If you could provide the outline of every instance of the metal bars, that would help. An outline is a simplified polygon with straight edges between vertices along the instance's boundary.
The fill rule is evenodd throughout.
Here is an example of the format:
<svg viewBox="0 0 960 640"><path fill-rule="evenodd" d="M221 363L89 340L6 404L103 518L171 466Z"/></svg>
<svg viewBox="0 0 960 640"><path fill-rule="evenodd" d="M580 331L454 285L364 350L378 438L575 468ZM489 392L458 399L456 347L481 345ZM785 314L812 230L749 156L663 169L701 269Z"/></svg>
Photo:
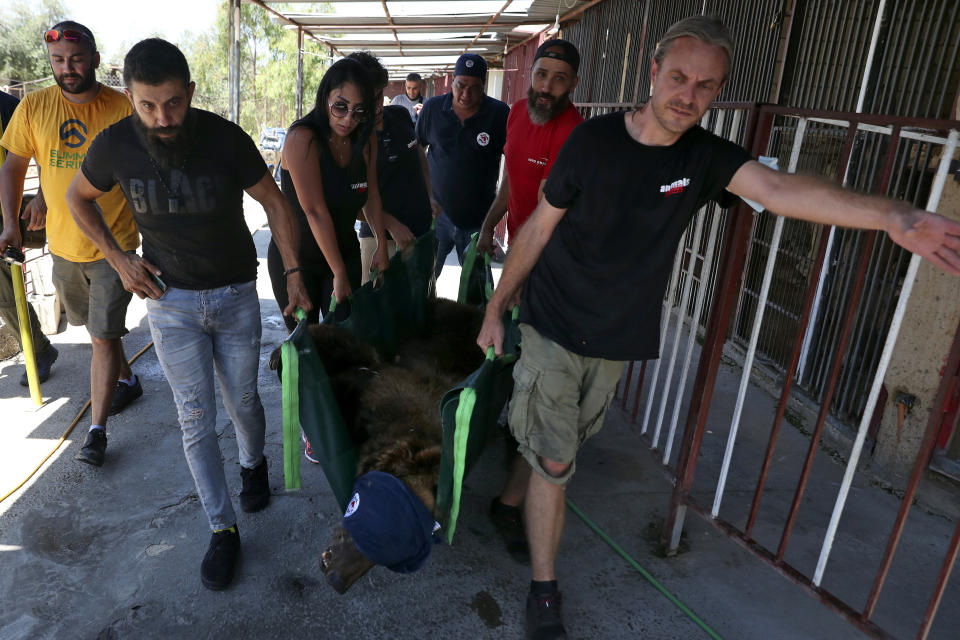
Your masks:
<svg viewBox="0 0 960 640"><path fill-rule="evenodd" d="M868 373L872 380L833 509L823 535L816 567L809 576L784 559L802 495L814 470L813 463L832 395L841 388L843 370L852 368L848 362L859 355L854 333L855 319L865 309L876 309L868 284L879 241L873 241L873 233L858 233L851 247L858 256L844 293L846 298L832 350L817 422L777 550L772 552L752 538L767 475L774 464L783 464L774 453L807 323L812 323L811 311L819 263L827 256L827 234L807 236L818 245L806 279L806 296L798 313L784 387L743 531L723 518L722 501L732 453L736 444L740 402L735 410L726 447L716 460L721 469L711 510L703 509L691 495L697 465L729 319L743 283L738 275L745 266L751 216L740 211L725 232L725 248L718 274L722 286L716 291L687 415L686 428L675 472L669 466L670 454L660 460L675 481L671 507L663 533L669 549L678 542L686 509L690 508L874 638L892 637L871 619L921 477L936 440L938 422L933 415L867 603L861 612L822 586L880 389L904 315L920 258L913 256L895 301L896 308L879 357ZM924 194L928 210L935 210L960 138L955 122L864 115L815 113L761 105L750 120L762 123L748 132L754 154L775 145L789 146L789 168L801 167L808 142L825 134L836 140L836 126L845 129L842 148L830 158L822 154L818 160L831 168L838 182L845 176L860 189L895 195ZM646 393L647 409L641 434L654 433L650 443L657 449L661 422L651 420L653 398L673 397L675 415L683 401L686 365L678 380L658 385L659 361L654 364L653 382L646 389L632 365L622 386L622 408L627 411L629 394L634 393L634 415L642 394ZM675 360L685 318L699 316L689 305L694 260L680 252L665 303L665 321L677 315L667 332L675 342L663 355ZM926 638L960 547L960 525L949 544L917 637ZM764 290L770 287L761 285L748 348L757 346L764 324ZM765 278L769 286L778 251L775 236L766 255ZM688 241L680 247L700 246L696 221L688 231ZM747 356L739 394L745 394L751 357ZM911 172L902 170L905 157L916 166L917 177L907 180ZM700 274L697 297L702 297L708 251ZM925 181L918 178L931 165L937 172ZM960 361L960 337L949 362ZM945 403L945 391L938 396L937 408ZM774 139L790 134L790 144ZM828 129L815 126L829 120ZM791 118L797 126L785 126ZM699 325L691 322L691 333ZM673 441L668 434L665 447Z"/></svg>

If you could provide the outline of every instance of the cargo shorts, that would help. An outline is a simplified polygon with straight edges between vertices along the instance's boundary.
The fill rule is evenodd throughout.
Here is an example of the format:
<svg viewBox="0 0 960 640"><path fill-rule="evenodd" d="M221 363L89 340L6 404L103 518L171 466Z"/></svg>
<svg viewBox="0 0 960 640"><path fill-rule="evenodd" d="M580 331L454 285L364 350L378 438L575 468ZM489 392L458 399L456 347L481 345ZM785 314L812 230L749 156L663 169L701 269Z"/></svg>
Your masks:
<svg viewBox="0 0 960 640"><path fill-rule="evenodd" d="M522 353L513 370L514 386L508 417L510 428L518 444L518 451L537 473L553 484L566 485L575 470L576 453L585 440L599 431L626 362L577 355L540 334L531 325L521 324ZM572 465L562 477L552 476L542 468L539 457Z"/></svg>
<svg viewBox="0 0 960 640"><path fill-rule="evenodd" d="M125 326L127 307L133 295L124 289L121 279L106 259L89 262L74 262L53 254L52 280L66 312L68 323L77 326L85 326L92 337L104 339L119 339L128 332Z"/></svg>

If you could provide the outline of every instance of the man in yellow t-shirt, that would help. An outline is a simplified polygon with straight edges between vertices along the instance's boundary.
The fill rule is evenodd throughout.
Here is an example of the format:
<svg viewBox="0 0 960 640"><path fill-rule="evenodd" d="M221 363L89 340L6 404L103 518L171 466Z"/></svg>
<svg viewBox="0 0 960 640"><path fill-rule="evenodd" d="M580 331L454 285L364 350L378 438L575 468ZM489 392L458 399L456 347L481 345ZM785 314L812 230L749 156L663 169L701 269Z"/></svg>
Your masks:
<svg viewBox="0 0 960 640"><path fill-rule="evenodd" d="M4 132L0 144L8 151L0 172L0 193L4 222L0 238L0 253L9 245L20 246L21 240L16 220L22 198L23 182L30 159L35 158L40 169L41 186L47 205L46 225L49 248L53 256L53 281L72 325L85 325L91 337L91 428L77 459L100 467L105 457L107 416L118 412L142 394L142 387L126 361L120 337L126 333L125 316L131 294L123 289L122 281L93 243L81 232L71 216L65 200L67 188L80 167L90 143L99 132L131 113L132 107L124 95L97 82L95 72L101 61L93 34L84 25L66 20L46 31L44 38L56 85L27 95L20 103ZM139 234L119 185L97 201L105 221L124 251L133 251L139 246Z"/></svg>

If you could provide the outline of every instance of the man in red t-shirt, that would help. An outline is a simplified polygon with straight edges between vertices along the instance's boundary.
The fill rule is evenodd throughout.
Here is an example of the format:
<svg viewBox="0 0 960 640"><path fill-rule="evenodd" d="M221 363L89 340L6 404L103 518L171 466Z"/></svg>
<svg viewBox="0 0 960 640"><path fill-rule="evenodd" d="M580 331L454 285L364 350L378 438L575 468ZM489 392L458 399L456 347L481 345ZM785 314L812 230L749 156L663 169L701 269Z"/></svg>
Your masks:
<svg viewBox="0 0 960 640"><path fill-rule="evenodd" d="M560 38L544 41L535 54L527 96L512 105L507 124L507 139L504 151L506 168L497 197L488 211L482 226L478 243L478 250L494 252L494 229L506 213L508 237L510 242L536 206L542 194L542 188L560 149L573 128L583 120L569 98L578 81L579 53L573 44Z"/></svg>
<svg viewBox="0 0 960 640"><path fill-rule="evenodd" d="M552 39L544 42L536 52L526 99L518 101L512 105L507 123L507 133L505 149L506 169L499 191L484 220L478 241L478 251L494 251L494 230L506 212L508 236L510 242L538 204L549 172L560 150L570 133L583 119L568 97L577 85L580 56L574 44L560 39ZM521 506L524 500L531 470L529 464L517 454L501 495L491 502L489 516L505 541L509 554L520 562L529 562L529 550L521 516Z"/></svg>

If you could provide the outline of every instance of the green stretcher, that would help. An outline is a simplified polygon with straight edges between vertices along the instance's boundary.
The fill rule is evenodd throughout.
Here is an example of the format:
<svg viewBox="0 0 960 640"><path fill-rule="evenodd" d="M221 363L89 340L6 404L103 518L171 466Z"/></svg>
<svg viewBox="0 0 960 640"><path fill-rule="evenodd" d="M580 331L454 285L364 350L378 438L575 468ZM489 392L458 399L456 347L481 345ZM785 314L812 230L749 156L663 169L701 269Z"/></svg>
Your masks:
<svg viewBox="0 0 960 640"><path fill-rule="evenodd" d="M282 360L284 469L286 490L300 489L300 428L309 440L341 510L345 510L351 496L357 469L358 457L334 396L330 382L308 330L305 316L301 315L299 324L281 347ZM515 310L504 316L506 337L503 357L495 357L491 348L482 366L444 395L437 413L442 424L443 438L437 497L437 515L446 527L448 542L452 542L458 514L463 480L484 449L488 436L512 390L512 368L520 347ZM328 313L323 320L347 329L385 354L393 354L400 339L422 330L425 325L428 301L434 294L435 280L433 274L436 250L435 232L431 231L417 240L412 250L395 256L376 287L372 281L355 291L350 299L350 314L344 319L335 318L338 314ZM463 264L467 277L460 282L477 282L477 271L483 280L481 299L474 298L471 303L484 305L493 289L489 259L477 259L475 237Z"/></svg>

